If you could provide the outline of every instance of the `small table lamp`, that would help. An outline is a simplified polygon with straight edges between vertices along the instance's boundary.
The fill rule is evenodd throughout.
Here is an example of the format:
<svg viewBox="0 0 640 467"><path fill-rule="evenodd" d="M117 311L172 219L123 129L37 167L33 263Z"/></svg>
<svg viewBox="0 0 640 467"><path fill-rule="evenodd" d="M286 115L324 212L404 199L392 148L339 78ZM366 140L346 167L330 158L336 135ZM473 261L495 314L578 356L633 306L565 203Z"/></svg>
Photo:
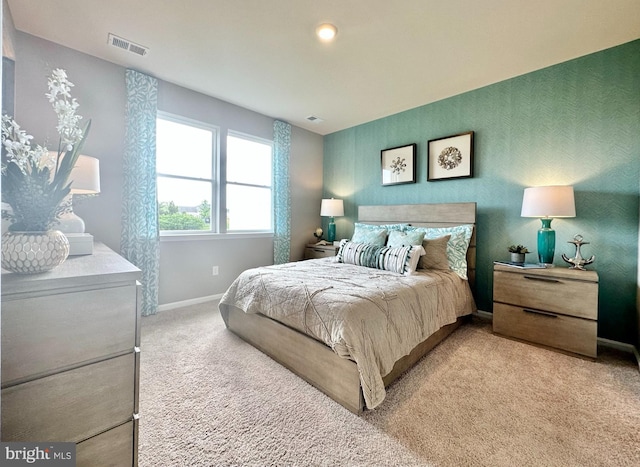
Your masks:
<svg viewBox="0 0 640 467"><path fill-rule="evenodd" d="M572 186L542 186L526 188L524 192L521 214L522 217L537 217L541 218L542 226L537 235L537 246L539 262L545 264L552 264L555 251L555 232L551 227L552 218L561 217L576 217L574 195L574 191Z"/></svg>
<svg viewBox="0 0 640 467"><path fill-rule="evenodd" d="M58 229L66 235L70 244L70 255L92 254L93 246L93 236L89 234L85 233L85 223L78 215L73 212L73 204L72 206L73 195L90 195L100 193L100 183L99 160L89 156L83 155L79 155L75 165L71 172L69 179L71 182L70 198L69 203L72 210L59 217L60 224Z"/></svg>
<svg viewBox="0 0 640 467"><path fill-rule="evenodd" d="M330 216L330 221L328 225L327 238L328 242L333 242L335 240L336 228L334 221L334 216L344 216L344 211L343 200L330 198L332 199L322 199L321 206L321 216Z"/></svg>

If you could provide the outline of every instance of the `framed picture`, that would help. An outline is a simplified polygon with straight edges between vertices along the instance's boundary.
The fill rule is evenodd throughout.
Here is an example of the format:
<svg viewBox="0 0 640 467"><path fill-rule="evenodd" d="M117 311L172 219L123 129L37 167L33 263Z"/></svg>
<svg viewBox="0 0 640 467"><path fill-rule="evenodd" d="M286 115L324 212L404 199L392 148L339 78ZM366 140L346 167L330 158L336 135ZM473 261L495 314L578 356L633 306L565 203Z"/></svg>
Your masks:
<svg viewBox="0 0 640 467"><path fill-rule="evenodd" d="M473 177L474 156L473 149L473 131L428 141L427 181L433 181L460 178L468 178Z"/></svg>
<svg viewBox="0 0 640 467"><path fill-rule="evenodd" d="M416 183L416 143L413 144L387 149L381 151L381 162L382 186L412 183Z"/></svg>

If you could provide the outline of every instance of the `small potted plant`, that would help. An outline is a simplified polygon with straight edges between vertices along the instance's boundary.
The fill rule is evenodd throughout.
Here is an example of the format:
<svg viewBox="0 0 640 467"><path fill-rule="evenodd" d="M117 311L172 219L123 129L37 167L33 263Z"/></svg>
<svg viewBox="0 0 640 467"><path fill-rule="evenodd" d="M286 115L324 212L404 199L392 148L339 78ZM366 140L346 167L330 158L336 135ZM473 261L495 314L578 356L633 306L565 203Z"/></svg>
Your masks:
<svg viewBox="0 0 640 467"><path fill-rule="evenodd" d="M515 263L525 263L525 254L530 253L526 246L520 245L512 245L508 247L508 250L511 254L511 261Z"/></svg>

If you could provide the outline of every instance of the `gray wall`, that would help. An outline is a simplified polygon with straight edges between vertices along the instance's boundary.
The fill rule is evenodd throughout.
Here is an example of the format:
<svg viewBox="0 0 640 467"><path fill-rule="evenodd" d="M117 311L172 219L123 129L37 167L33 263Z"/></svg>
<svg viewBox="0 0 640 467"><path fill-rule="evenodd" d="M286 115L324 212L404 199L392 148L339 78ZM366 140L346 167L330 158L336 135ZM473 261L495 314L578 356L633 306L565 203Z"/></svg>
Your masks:
<svg viewBox="0 0 640 467"><path fill-rule="evenodd" d="M52 146L57 143L56 116L44 95L47 91L47 78L53 68L64 68L75 85L72 94L80 104L78 113L93 121L83 152L100 160L102 193L97 197L86 200L73 208L86 221L86 230L94 235L95 239L118 251L120 244L125 95L125 68L18 31L15 36L16 62L16 120L38 142ZM161 241L160 256L160 290L159 301L160 305L199 299L223 293L238 273L246 268L273 263L273 241L271 237L239 236L221 236L205 240ZM312 233L320 222L319 209L322 192L323 137L293 126L290 169L292 200L292 233L291 260L302 258L304 244L313 239ZM272 140L274 119L160 80L158 109L213 124L221 128L221 153L224 148L224 136L227 128ZM210 271L215 264L221 273L215 278Z"/></svg>

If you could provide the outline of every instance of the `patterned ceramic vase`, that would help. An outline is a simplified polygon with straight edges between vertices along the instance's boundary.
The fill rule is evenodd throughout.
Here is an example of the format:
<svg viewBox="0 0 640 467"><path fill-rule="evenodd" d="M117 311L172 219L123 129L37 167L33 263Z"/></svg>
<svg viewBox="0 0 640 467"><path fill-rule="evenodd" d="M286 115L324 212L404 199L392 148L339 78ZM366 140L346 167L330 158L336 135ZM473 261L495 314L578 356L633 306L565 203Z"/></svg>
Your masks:
<svg viewBox="0 0 640 467"><path fill-rule="evenodd" d="M62 232L55 230L40 232L16 232L8 231L2 235L2 253L1 264L3 269L20 274L33 274L45 272L55 268L65 261L69 253L69 243L66 237Z"/></svg>

